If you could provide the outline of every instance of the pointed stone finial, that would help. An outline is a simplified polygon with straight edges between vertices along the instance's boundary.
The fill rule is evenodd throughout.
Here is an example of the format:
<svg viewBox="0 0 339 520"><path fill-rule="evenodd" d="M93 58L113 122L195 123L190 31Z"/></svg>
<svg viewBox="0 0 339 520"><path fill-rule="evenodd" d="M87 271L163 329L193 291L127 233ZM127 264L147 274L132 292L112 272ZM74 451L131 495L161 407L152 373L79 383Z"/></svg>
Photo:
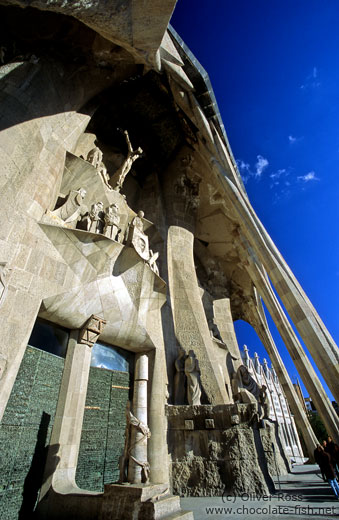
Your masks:
<svg viewBox="0 0 339 520"><path fill-rule="evenodd" d="M258 354L255 351L254 356L254 366L257 373L260 374L261 368Z"/></svg>
<svg viewBox="0 0 339 520"><path fill-rule="evenodd" d="M273 365L271 369L271 370L274 382L278 383L276 382L278 382L278 378L274 368L273 369Z"/></svg>
<svg viewBox="0 0 339 520"><path fill-rule="evenodd" d="M243 358L244 363L247 368L249 368L250 364L249 350L246 344L243 345L243 350L244 352L242 356Z"/></svg>
<svg viewBox="0 0 339 520"><path fill-rule="evenodd" d="M264 358L263 361L263 368L265 375L267 379L270 379L270 370L268 366L268 364L266 358Z"/></svg>

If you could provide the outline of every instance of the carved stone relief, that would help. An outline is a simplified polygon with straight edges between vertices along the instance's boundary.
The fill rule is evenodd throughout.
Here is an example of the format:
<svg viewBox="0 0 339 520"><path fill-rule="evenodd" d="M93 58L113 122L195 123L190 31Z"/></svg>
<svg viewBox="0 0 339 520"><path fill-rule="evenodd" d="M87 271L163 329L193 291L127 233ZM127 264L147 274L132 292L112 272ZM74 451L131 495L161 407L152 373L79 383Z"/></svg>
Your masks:
<svg viewBox="0 0 339 520"><path fill-rule="evenodd" d="M127 234L127 243L132 245L136 251L147 263L151 269L155 274L159 275L159 271L156 262L159 256L159 252L153 252L149 247L149 240L147 235L145 234L143 221L144 215L144 211L138 211L137 215L134 217L129 226Z"/></svg>
<svg viewBox="0 0 339 520"><path fill-rule="evenodd" d="M199 186L202 179L194 172L192 167L194 160L192 155L187 155L181 159L181 173L175 185L175 189L176 193L182 197L185 201L185 212L191 209L196 211L199 206L200 202L199 191Z"/></svg>

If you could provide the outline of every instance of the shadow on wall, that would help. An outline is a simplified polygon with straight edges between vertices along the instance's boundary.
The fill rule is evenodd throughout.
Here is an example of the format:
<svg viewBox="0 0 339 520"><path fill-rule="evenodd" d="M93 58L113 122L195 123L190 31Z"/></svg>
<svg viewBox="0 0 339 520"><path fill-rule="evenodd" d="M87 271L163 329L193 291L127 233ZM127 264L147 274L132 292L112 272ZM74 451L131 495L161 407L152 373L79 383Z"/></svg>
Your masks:
<svg viewBox="0 0 339 520"><path fill-rule="evenodd" d="M43 411L41 418L39 429L37 435L37 439L31 465L24 482L23 491L23 498L21 507L18 516L18 520L29 520L34 518L34 510L37 504L40 489L45 480L53 473L59 461L59 457L55 455L59 449L59 444L51 446L46 445L49 425L51 416ZM48 474L44 474L48 451L52 456L53 464L50 466Z"/></svg>

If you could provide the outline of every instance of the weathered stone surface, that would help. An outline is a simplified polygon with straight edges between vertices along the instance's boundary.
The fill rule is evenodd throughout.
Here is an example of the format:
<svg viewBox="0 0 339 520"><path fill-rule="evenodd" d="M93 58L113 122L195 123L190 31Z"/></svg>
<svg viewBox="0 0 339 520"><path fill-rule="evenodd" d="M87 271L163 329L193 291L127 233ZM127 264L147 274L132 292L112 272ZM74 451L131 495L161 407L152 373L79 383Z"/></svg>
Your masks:
<svg viewBox="0 0 339 520"><path fill-rule="evenodd" d="M90 27L107 39L132 51L140 62L148 62L155 64L155 55L160 45L176 2L172 0L160 1L149 3L146 16L144 5L141 0L118 1L114 0L107 2L81 0L77 2L65 2L61 0L47 0L21 1L1 0L3 5L18 5L23 8L30 7L51 11L74 17Z"/></svg>
<svg viewBox="0 0 339 520"><path fill-rule="evenodd" d="M172 461L172 483L174 492L184 496L220 496L226 490L235 494L249 492L261 494L273 489L273 483L269 474L269 467L273 472L271 452L267 451L269 442L275 441L274 433L268 430L269 434L263 435L265 445L258 430L251 425L253 412L252 405L225 405L221 406L167 406L169 449ZM232 426L232 418L237 407L240 424ZM184 417L194 417L194 430L186 428L186 423L190 421ZM212 420L214 424L213 431L206 422Z"/></svg>
<svg viewBox="0 0 339 520"><path fill-rule="evenodd" d="M54 422L50 455L40 513L43 518L99 518L124 517L154 518L177 512L178 499L165 496L172 483L176 492L186 495L216 495L226 491L268 494L272 486L271 474L288 472L288 457L302 457L300 447L293 437L294 422L280 387L269 407L269 396L273 391L267 366L263 375L258 362L254 368L259 391L252 393L252 404L238 404L234 377L243 363L234 332L233 320L244 319L254 326L270 354L311 454L315 440L304 412L299 411L295 393L271 337L259 299L263 297L330 432L338 436L338 420L267 280L269 276L334 393L338 391L338 352L330 336L256 216L240 180L207 77L170 29L165 31L175 0L143 2L139 0L84 2L1 0L2 28L6 38L0 70L0 188L0 308L1 330L0 361L0 413L2 417L15 380L19 387L24 379L17 377L36 316L68 329L74 339L93 314L107 321L99 339L147 358L149 374L143 377L136 371L133 418L148 438L138 465L137 450L134 463L148 473L151 482L161 483L160 488L106 488L104 494L76 487L75 476L82 428L85 446L90 434L83 419L90 359L89 344L68 348L61 386L57 381L50 395L58 395L57 416ZM6 436L20 429L32 379L8 408L14 423L7 424ZM174 370L180 347L194 360L174 385ZM129 445L129 429L119 429L109 462L116 461L120 447ZM100 425L109 391L103 388L92 412ZM123 172L124 160L140 146L137 159ZM109 207L116 230L103 228ZM87 192L76 208L75 202L81 188ZM8 503L17 500L12 490L6 489ZM80 457L79 476L86 463L87 454ZM264 382L269 391L264 403L262 389ZM101 445L92 461L102 458ZM44 384L38 385L38 395L44 396ZM33 457L34 447L30 441L28 457ZM115 415L123 422L124 409ZM116 478L117 466L107 478ZM278 431L277 422L289 429ZM113 437L109 424L105 435ZM17 454L25 448L17 444ZM120 209L113 215L113 204Z"/></svg>

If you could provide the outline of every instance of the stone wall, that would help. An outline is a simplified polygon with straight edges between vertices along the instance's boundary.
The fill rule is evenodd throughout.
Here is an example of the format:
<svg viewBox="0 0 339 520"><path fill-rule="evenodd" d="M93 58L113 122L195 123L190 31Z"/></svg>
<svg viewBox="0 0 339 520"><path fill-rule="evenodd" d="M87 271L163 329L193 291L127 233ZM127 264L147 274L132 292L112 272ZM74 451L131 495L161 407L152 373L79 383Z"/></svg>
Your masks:
<svg viewBox="0 0 339 520"><path fill-rule="evenodd" d="M276 474L287 474L288 464L282 450L280 441L276 434L275 424L266 420L260 429L255 420L253 405L242 405L167 406L169 451L171 459L171 477L174 494L185 496L221 496L225 491L235 494L246 493L268 494L274 490L272 476Z"/></svg>
<svg viewBox="0 0 339 520"><path fill-rule="evenodd" d="M77 485L81 488L96 491L104 491L104 484L117 482L119 478L119 458L122 454L124 449L126 421L125 414L126 406L129 396L130 373L114 371L91 367L90 371L81 440L76 477Z"/></svg>
<svg viewBox="0 0 339 520"><path fill-rule="evenodd" d="M0 520L16 520L20 510L20 516L32 511L35 505L42 480L46 457L46 453L50 438L64 364L63 359L28 345L0 427L0 442L1 446L0 465Z"/></svg>

